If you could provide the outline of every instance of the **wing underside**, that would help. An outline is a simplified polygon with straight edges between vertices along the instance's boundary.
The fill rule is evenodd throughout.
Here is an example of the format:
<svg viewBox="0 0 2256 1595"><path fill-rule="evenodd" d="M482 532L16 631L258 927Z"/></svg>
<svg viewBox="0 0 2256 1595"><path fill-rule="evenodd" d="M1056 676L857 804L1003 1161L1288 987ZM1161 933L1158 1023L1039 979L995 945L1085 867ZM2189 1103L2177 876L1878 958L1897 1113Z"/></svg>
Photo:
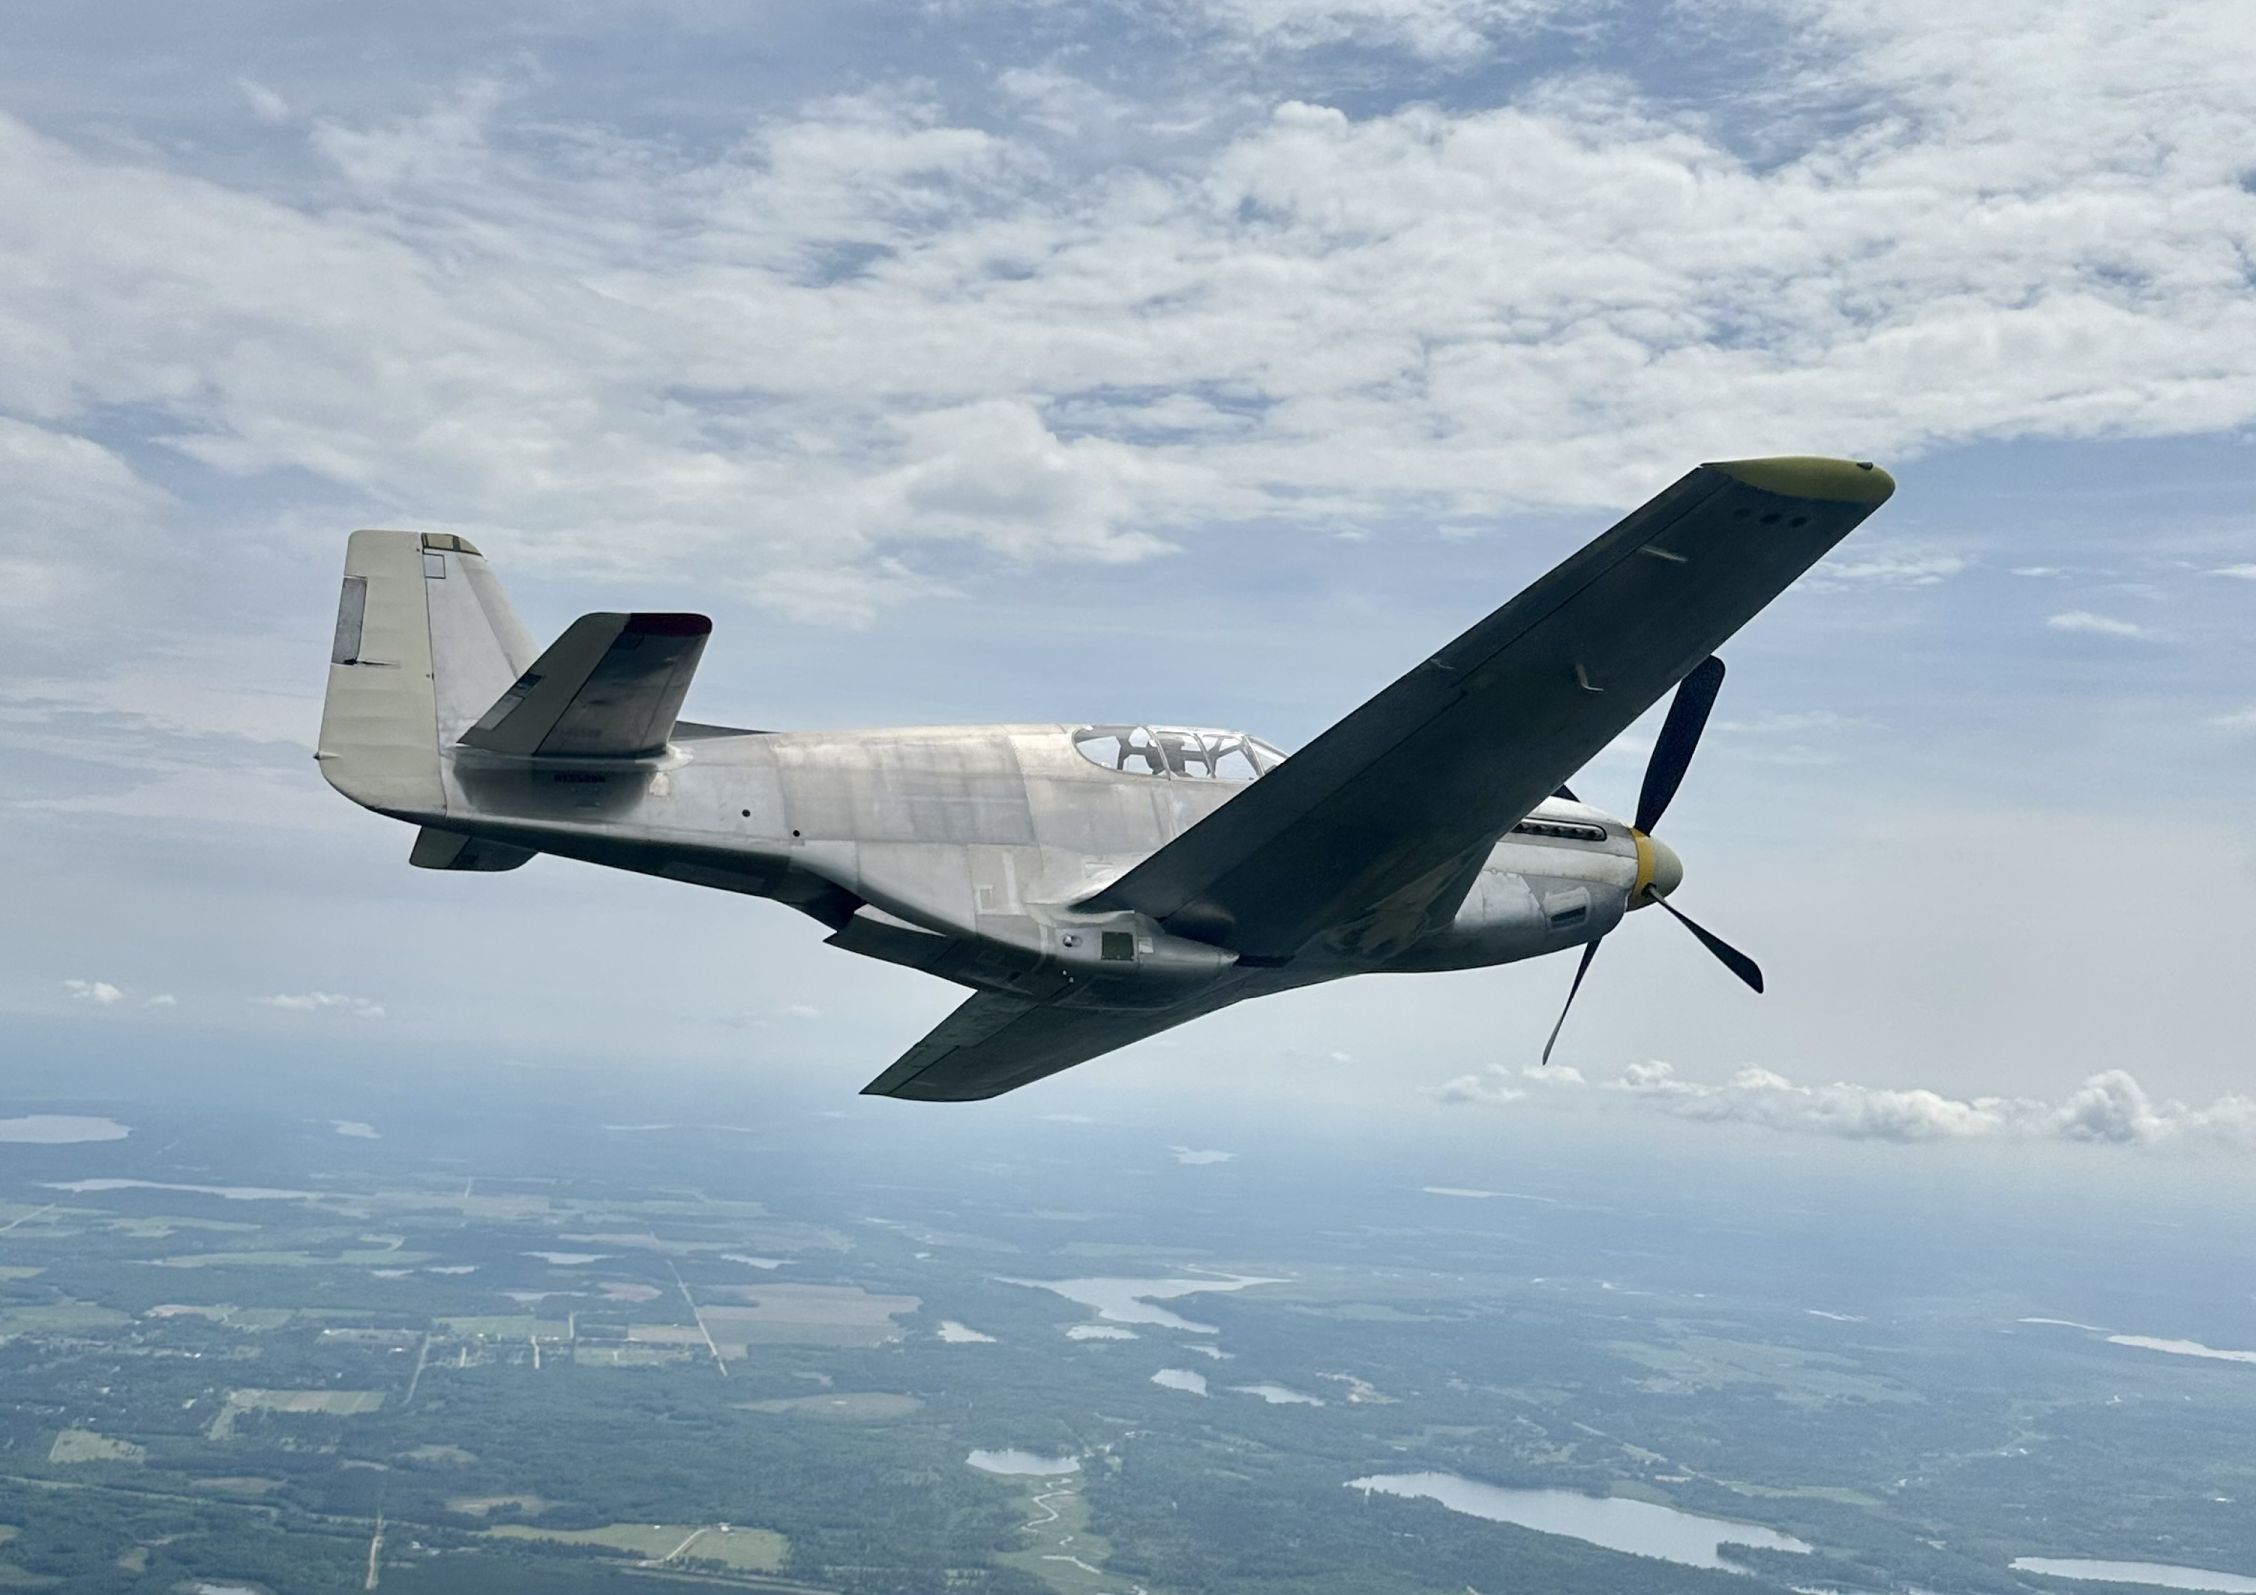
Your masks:
<svg viewBox="0 0 2256 1595"><path fill-rule="evenodd" d="M1234 948L1249 965L1285 961L1314 939L1401 904L1428 917L1449 907L1433 894L1468 878L1464 868L1883 503L1894 486L1885 473L1853 462L1794 458L1700 466L1321 735L1314 742L1091 899L1088 908L1141 910L1176 932Z"/></svg>
<svg viewBox="0 0 2256 1595"><path fill-rule="evenodd" d="M927 1101L972 1101L993 1097L1229 1005L1240 993L1204 992L1197 1001L1161 1008L1110 1009L1036 1002L991 992L976 992L865 1089L863 1094Z"/></svg>

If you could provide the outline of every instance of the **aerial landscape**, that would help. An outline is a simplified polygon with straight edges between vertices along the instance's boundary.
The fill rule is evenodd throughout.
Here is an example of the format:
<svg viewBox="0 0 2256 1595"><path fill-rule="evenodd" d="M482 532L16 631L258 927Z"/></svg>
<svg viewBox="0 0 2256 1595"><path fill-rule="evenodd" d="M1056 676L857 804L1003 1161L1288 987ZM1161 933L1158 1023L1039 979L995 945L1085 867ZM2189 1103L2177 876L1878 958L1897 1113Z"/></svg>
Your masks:
<svg viewBox="0 0 2256 1595"><path fill-rule="evenodd" d="M2256 1595L2256 91L2248 0L493 0L101 2L0 6L0 1590L101 1595Z"/></svg>
<svg viewBox="0 0 2256 1595"><path fill-rule="evenodd" d="M580 1085L527 1102L471 1086L442 1107L404 1094L354 1120L304 1113L285 1084L260 1108L89 1102L8 1119L0 1246L5 1422L0 1450L0 1567L11 1588L138 1589L654 1590L673 1580L774 1591L1630 1590L2063 1591L2109 1574L2243 1592L2256 1565L2255 1354L2246 1335L2250 1209L2193 1180L2119 1207L2120 1170L2076 1182L2041 1160L2004 1179L1940 1158L1908 1192L1869 1166L1751 1146L1723 1187L1683 1145L1647 1145L1630 1174L1585 1143L1388 1145L1342 1176L1321 1136L1291 1131L1239 1149L1168 1143L1164 1129L1097 1123L959 1127L943 1140L805 1111L762 1125L713 1118L714 1099Z"/></svg>

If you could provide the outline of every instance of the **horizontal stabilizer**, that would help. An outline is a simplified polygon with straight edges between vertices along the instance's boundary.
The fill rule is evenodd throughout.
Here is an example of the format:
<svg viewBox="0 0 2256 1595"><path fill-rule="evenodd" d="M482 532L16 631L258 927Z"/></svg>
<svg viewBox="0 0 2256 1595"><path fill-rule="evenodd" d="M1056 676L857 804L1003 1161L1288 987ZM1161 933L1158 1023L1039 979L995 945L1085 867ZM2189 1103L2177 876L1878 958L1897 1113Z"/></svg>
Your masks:
<svg viewBox="0 0 2256 1595"><path fill-rule="evenodd" d="M537 855L535 850L427 826L419 829L411 851L410 864L416 867L437 870L495 872L517 868Z"/></svg>
<svg viewBox="0 0 2256 1595"><path fill-rule="evenodd" d="M631 757L655 754L665 748L712 627L708 616L682 613L594 613L577 619L459 740L464 746L518 756Z"/></svg>

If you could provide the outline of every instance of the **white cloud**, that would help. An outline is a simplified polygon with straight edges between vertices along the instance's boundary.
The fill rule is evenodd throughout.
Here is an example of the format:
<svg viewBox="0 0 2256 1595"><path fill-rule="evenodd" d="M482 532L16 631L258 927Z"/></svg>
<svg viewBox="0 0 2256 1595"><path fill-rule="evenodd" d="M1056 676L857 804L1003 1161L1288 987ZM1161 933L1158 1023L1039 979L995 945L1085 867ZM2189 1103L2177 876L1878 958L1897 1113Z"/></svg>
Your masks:
<svg viewBox="0 0 2256 1595"><path fill-rule="evenodd" d="M371 1020L385 1017L384 1007L368 998L317 991L302 994L270 996L252 999L261 1005L290 1012L333 1012Z"/></svg>
<svg viewBox="0 0 2256 1595"><path fill-rule="evenodd" d="M1498 1065L1445 1082L1435 1093L1446 1104L1502 1107L1532 1099L1554 1106L1624 1106L1702 1122L1747 1124L1785 1132L1893 1142L1981 1139L2044 1140L2132 1145L2201 1140L2242 1149L2256 1149L2256 1097L2229 1094L2201 1107L2152 1099L2127 1070L2102 1070L2058 1102L2002 1097L1954 1098L1929 1090L1872 1087L1842 1082L1810 1088L1764 1068L1744 1068L1719 1085L1683 1079L1665 1062L1631 1065L1614 1078L1592 1084L1568 1070L1527 1069L1514 1073Z"/></svg>
<svg viewBox="0 0 2256 1595"><path fill-rule="evenodd" d="M537 118L503 82L470 83L405 119L319 122L308 135L319 166L283 198L208 178L154 144L82 148L0 121L0 402L142 515L153 495L84 432L124 416L145 445L245 480L298 471L409 521L458 527L550 571L725 571L761 601L845 622L934 581L935 542L1020 559L1145 559L1219 522L1474 522L1510 507L1615 505L1645 496L1692 459L1793 448L1893 455L1988 437L2223 432L2256 418L2256 315L2239 264L2256 199L2239 181L2256 116L2212 67L2238 44L2219 7L2178 0L2010 9L2027 27L1975 26L1935 0L1777 0L1821 70L1800 74L1830 114L1801 121L1805 148L1750 157L1719 132L1730 118L1640 99L1617 79L1555 75L1499 104L1354 115L1312 103L1189 119L1168 160L1073 172L1080 132L1034 115L1001 132L953 124L924 89L896 84L763 116L723 149ZM1297 47L1339 40L1449 59L1565 12L1516 0L1182 0L1178 21ZM1820 584L1933 585L1966 567L1951 550L1882 544L1827 565Z"/></svg>
<svg viewBox="0 0 2256 1595"><path fill-rule="evenodd" d="M272 125L284 123L291 119L291 109L284 97L271 88L248 77L238 77L234 84L258 121Z"/></svg>
<svg viewBox="0 0 2256 1595"><path fill-rule="evenodd" d="M1863 723L1856 717L1825 709L1771 712L1748 720L1717 720L1713 724L1716 731L1734 734L1760 736L1798 736L1853 727Z"/></svg>
<svg viewBox="0 0 2256 1595"><path fill-rule="evenodd" d="M74 1001L85 1001L100 1006L110 1006L123 1001L126 994L122 989L107 981L76 979L67 979L62 983Z"/></svg>
<svg viewBox="0 0 2256 1595"><path fill-rule="evenodd" d="M0 616L25 627L61 625L94 598L107 566L136 534L144 534L168 500L163 493L144 482L118 453L86 438L0 414ZM11 328L5 307L0 307L0 330L26 338L31 360L68 355L60 328ZM9 378L0 373L0 396L5 394ZM0 283L6 282L6 267L0 264Z"/></svg>
<svg viewBox="0 0 2256 1595"><path fill-rule="evenodd" d="M2053 614L2045 619L2048 629L2064 633L2083 634L2132 639L2148 638L2151 634L2146 628L2134 622L2080 610Z"/></svg>
<svg viewBox="0 0 2256 1595"><path fill-rule="evenodd" d="M1872 548L1859 543L1848 545L1850 552L1829 558L1812 571L1807 579L1818 588L1861 587L1908 589L1931 587L1966 571L1969 563L1963 556L1898 544L1882 544Z"/></svg>
<svg viewBox="0 0 2256 1595"><path fill-rule="evenodd" d="M1467 62L1489 52L1504 36L1541 27L1562 9L1554 0L1175 0L1172 10L1185 25L1217 31L1253 52L1294 51L1344 44L1394 49L1434 61Z"/></svg>

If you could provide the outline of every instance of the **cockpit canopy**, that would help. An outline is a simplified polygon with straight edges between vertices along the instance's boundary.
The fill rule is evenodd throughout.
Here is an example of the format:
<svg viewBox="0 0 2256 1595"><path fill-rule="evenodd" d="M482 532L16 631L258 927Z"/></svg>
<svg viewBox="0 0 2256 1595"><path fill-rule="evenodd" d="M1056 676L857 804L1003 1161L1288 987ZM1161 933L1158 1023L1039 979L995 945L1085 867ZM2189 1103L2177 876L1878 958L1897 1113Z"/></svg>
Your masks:
<svg viewBox="0 0 2256 1595"><path fill-rule="evenodd" d="M1280 764L1286 756L1274 747L1242 733L1215 729L1162 726L1103 725L1086 727L1074 733L1074 746L1083 757L1108 770L1145 775L1241 783L1255 780Z"/></svg>

